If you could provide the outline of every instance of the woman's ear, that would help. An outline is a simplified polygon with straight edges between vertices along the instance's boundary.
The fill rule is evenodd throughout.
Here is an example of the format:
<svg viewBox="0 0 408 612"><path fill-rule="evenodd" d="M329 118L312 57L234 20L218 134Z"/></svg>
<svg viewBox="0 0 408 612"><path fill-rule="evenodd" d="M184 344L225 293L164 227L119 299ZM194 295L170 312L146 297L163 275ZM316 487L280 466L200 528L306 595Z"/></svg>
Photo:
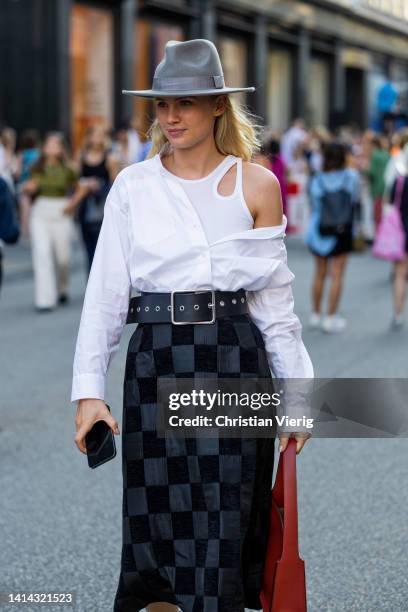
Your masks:
<svg viewBox="0 0 408 612"><path fill-rule="evenodd" d="M219 116L223 114L226 108L227 99L227 95L223 94L216 97L214 104L214 108L213 112L214 116Z"/></svg>

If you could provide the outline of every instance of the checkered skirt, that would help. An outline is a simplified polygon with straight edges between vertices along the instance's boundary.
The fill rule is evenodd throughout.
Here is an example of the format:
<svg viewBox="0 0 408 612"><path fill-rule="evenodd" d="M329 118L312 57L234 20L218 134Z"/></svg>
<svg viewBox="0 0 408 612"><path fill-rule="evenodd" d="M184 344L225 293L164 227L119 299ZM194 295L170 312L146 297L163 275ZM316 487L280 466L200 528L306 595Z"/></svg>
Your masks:
<svg viewBox="0 0 408 612"><path fill-rule="evenodd" d="M155 427L157 403L157 382L160 377L183 377L217 375L221 377L271 377L262 335L249 316L244 314L219 319L214 324L177 326L170 323L139 324L129 342L125 369L122 440L123 496L123 541L120 577L114 604L114 612L137 612L150 603L162 601L178 605L183 612L243 612L245 608L261 609L259 597L267 542L274 456L274 438L171 437L158 437Z"/></svg>

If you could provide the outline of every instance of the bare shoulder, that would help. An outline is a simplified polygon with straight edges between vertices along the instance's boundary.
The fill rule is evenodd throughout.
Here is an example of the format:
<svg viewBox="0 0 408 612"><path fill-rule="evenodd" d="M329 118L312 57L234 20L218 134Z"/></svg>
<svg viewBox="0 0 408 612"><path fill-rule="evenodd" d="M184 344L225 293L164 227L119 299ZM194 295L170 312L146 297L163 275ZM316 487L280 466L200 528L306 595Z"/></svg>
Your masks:
<svg viewBox="0 0 408 612"><path fill-rule="evenodd" d="M243 179L249 190L256 189L254 190L265 189L273 194L276 190L280 190L279 182L275 174L270 170L261 164L252 162L243 162Z"/></svg>
<svg viewBox="0 0 408 612"><path fill-rule="evenodd" d="M280 185L276 175L267 168L257 163L249 162L243 162L243 184L244 196L248 206L255 220L257 226L278 225L282 223L282 202Z"/></svg>

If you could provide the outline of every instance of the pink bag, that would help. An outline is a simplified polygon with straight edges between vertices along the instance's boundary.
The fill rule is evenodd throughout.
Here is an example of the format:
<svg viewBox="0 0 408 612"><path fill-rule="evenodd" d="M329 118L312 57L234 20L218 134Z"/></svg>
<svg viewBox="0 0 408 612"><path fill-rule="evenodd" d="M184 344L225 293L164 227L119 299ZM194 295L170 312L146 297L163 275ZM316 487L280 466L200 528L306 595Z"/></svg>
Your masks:
<svg viewBox="0 0 408 612"><path fill-rule="evenodd" d="M406 235L401 221L400 208L402 193L405 181L405 176L399 176L397 180L396 191L394 203L391 207L389 211L384 214L378 228L373 247L372 253L375 257L390 261L400 261L405 259L406 255L405 249Z"/></svg>

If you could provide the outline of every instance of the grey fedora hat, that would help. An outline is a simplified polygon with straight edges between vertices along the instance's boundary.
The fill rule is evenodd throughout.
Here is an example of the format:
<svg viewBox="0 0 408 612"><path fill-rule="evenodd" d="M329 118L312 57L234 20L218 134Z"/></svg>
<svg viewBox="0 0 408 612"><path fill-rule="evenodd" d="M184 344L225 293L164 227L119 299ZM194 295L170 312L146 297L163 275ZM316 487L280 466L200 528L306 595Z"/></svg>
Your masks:
<svg viewBox="0 0 408 612"><path fill-rule="evenodd" d="M225 86L223 71L217 48L210 40L202 39L194 39L183 42L170 40L166 45L164 57L156 68L151 89L143 90L122 90L123 94L145 97L193 96L226 94L243 91L253 92L256 87L229 87Z"/></svg>

